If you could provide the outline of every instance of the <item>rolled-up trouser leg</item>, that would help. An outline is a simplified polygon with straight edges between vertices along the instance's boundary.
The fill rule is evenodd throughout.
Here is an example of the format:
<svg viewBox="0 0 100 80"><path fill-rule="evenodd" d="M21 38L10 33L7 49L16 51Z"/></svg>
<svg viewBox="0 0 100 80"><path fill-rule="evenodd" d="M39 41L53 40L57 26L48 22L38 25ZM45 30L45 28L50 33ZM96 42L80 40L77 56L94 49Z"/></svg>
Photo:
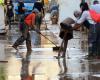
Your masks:
<svg viewBox="0 0 100 80"><path fill-rule="evenodd" d="M13 45L13 46L17 46L16 47L22 44L25 40L24 36L22 36L18 38Z"/></svg>
<svg viewBox="0 0 100 80"><path fill-rule="evenodd" d="M22 36L18 38L15 42L13 46L17 46L16 47L20 45L26 40L28 35L27 36L28 32L28 28L27 27L24 31L23 33L22 31Z"/></svg>

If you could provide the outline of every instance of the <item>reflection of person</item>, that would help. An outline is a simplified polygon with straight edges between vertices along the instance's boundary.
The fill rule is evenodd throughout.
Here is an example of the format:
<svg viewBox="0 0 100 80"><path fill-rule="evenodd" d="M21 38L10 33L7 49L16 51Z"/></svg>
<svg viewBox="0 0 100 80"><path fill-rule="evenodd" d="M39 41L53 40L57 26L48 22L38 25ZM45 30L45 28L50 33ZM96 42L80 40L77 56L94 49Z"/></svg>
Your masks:
<svg viewBox="0 0 100 80"><path fill-rule="evenodd" d="M32 53L27 51L26 58L22 58L22 63L21 72L20 76L21 74L21 80L34 80L32 76L32 75L29 74L29 63L30 65L29 57L31 54Z"/></svg>
<svg viewBox="0 0 100 80"><path fill-rule="evenodd" d="M67 70L67 64L66 66L67 62L66 64L66 58L63 58L63 61L59 59L58 60L59 68L60 66L61 70L59 74L59 80L72 80L70 77L69 78L67 74L66 76ZM62 70L62 68L63 68L63 69Z"/></svg>
<svg viewBox="0 0 100 80"><path fill-rule="evenodd" d="M23 0L19 0L18 3L18 14L20 15L25 13L25 6Z"/></svg>
<svg viewBox="0 0 100 80"><path fill-rule="evenodd" d="M66 59L67 58L63 58L63 61L59 59L58 58L58 63L60 68L60 72L59 75L63 75L66 74L67 70Z"/></svg>
<svg viewBox="0 0 100 80"><path fill-rule="evenodd" d="M25 80L29 75L29 68L28 70L30 61L28 61L28 60L23 58L22 61L21 74L21 80Z"/></svg>
<svg viewBox="0 0 100 80"><path fill-rule="evenodd" d="M90 24L89 29L88 43L88 48L89 52L88 57L94 57L96 55L100 56L100 52L99 54L100 50L100 23L97 23L93 20L92 19L89 12L89 8L87 3L81 3L80 5L82 10L82 14L79 20L78 20L73 28L74 29L75 29L79 28L82 23L86 20L88 20Z"/></svg>

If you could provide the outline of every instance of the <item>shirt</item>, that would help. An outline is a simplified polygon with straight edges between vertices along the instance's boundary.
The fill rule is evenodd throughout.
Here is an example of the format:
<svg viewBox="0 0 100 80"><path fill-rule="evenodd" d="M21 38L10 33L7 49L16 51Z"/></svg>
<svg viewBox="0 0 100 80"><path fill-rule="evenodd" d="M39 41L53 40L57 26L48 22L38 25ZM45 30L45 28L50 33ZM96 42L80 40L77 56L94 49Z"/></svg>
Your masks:
<svg viewBox="0 0 100 80"><path fill-rule="evenodd" d="M84 22L85 20L89 20L87 21L91 24L95 24L97 23L93 21L90 15L89 11L84 11L81 16L80 19L77 20L76 23L80 24Z"/></svg>
<svg viewBox="0 0 100 80"><path fill-rule="evenodd" d="M32 24L35 24L35 20L36 16L35 13L32 13L30 14L26 17L24 21L28 26L32 26Z"/></svg>
<svg viewBox="0 0 100 80"><path fill-rule="evenodd" d="M35 2L33 7L33 11L35 8L39 10L40 13L42 9L43 11L43 4L40 2Z"/></svg>
<svg viewBox="0 0 100 80"><path fill-rule="evenodd" d="M94 4L96 5L91 5L91 7L90 8L94 10L98 13L100 13L100 4Z"/></svg>

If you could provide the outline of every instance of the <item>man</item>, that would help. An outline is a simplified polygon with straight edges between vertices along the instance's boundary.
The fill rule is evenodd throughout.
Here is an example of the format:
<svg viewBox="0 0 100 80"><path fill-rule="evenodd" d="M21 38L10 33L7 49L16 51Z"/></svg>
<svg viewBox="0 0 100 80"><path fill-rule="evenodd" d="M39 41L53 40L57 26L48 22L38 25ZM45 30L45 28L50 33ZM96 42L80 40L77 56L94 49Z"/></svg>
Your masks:
<svg viewBox="0 0 100 80"><path fill-rule="evenodd" d="M44 10L43 6L44 6L41 0L37 0L34 4L33 9L36 9L34 8L38 9L39 12L41 12L41 14L44 14Z"/></svg>
<svg viewBox="0 0 100 80"><path fill-rule="evenodd" d="M92 18L89 12L89 8L87 3L82 3L84 4L81 4L82 15L81 16L77 21L74 27L72 28L75 29L79 28L82 23L86 20L90 23L88 37L88 58L92 58L96 56L99 58L100 58L100 23L95 22Z"/></svg>
<svg viewBox="0 0 100 80"><path fill-rule="evenodd" d="M40 26L42 22L42 18L44 15L44 7L43 9L44 4L43 4L42 0L36 0L35 4L34 2L33 10L36 9L39 11L39 16L37 20L38 21L37 26L38 24L38 29L40 29Z"/></svg>
<svg viewBox="0 0 100 80"><path fill-rule="evenodd" d="M6 15L7 17L7 21L9 25L9 29L11 29L11 20L14 19L14 18L13 5L11 0L8 2L7 3L7 11Z"/></svg>
<svg viewBox="0 0 100 80"><path fill-rule="evenodd" d="M25 13L25 6L23 0L19 0L18 3L18 14L20 15Z"/></svg>
<svg viewBox="0 0 100 80"><path fill-rule="evenodd" d="M98 0L96 0L93 2L93 6L92 4L90 9L94 10L98 13L100 13L100 4Z"/></svg>
<svg viewBox="0 0 100 80"><path fill-rule="evenodd" d="M26 40L26 43L27 51L32 51L31 48L31 40L30 36L29 29L30 28L34 27L35 23L36 15L38 14L38 10L36 9L34 10L32 10L34 11L30 14L26 16L24 20L22 18L21 20L22 32L21 30L22 34L15 42L12 47L16 49L17 51L18 49L16 48Z"/></svg>

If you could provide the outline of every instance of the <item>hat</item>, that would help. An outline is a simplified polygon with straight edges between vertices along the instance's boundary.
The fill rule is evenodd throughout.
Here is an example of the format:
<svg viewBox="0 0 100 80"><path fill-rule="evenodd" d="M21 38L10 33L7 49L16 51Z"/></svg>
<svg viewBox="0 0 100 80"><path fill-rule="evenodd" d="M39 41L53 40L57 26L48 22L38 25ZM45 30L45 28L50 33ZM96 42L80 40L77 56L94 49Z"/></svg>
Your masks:
<svg viewBox="0 0 100 80"><path fill-rule="evenodd" d="M32 12L39 13L38 8L37 10L36 8L32 10Z"/></svg>

